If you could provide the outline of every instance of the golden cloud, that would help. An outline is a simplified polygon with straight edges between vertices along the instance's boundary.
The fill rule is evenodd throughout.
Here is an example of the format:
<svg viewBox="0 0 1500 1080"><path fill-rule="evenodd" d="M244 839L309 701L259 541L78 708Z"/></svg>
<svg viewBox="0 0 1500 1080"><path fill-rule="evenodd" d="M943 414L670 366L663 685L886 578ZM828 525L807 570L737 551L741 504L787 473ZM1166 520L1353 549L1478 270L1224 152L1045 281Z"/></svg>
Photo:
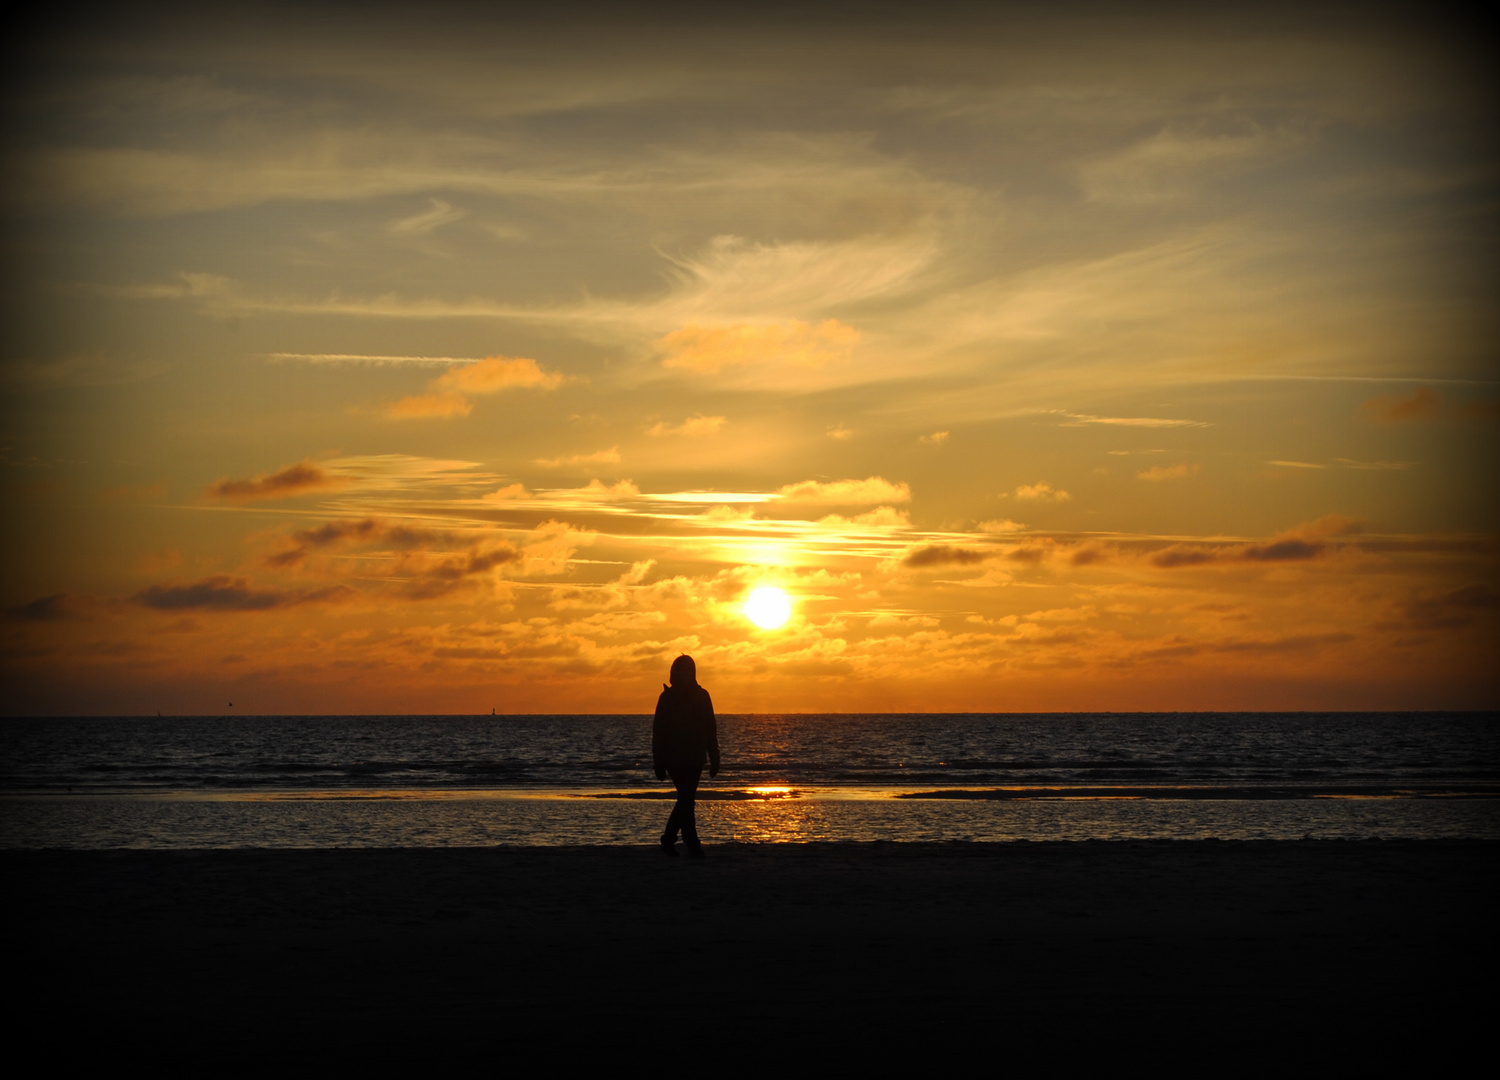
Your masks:
<svg viewBox="0 0 1500 1080"><path fill-rule="evenodd" d="M511 388L536 388L550 390L562 385L563 378L560 374L543 371L536 360L528 358L509 358L502 356L496 356L451 369L435 380L434 388L469 394L488 394Z"/></svg>
<svg viewBox="0 0 1500 1080"><path fill-rule="evenodd" d="M472 410L472 403L460 393L442 392L411 396L398 401L386 408L386 415L395 419L416 419L467 416Z"/></svg>
<svg viewBox="0 0 1500 1080"><path fill-rule="evenodd" d="M1018 499L1036 501L1067 501L1071 499L1070 493L1061 489L1054 489L1048 482L1040 481L1035 484L1018 486L1015 490L1015 495Z"/></svg>
<svg viewBox="0 0 1500 1080"><path fill-rule="evenodd" d="M527 491L522 483L516 482L480 497L483 502L492 503L503 503L530 499L534 497Z"/></svg>
<svg viewBox="0 0 1500 1080"><path fill-rule="evenodd" d="M897 502L909 502L911 498L910 486L906 483L891 483L878 475L861 480L850 479L828 482L808 480L781 487L776 493L778 499L792 503L811 503L833 505L874 505Z"/></svg>
<svg viewBox="0 0 1500 1080"><path fill-rule="evenodd" d="M732 365L777 363L808 367L819 367L848 358L860 338L859 331L834 319L827 319L816 326L794 319L776 323L717 326L688 325L667 335L655 343L665 367L710 373Z"/></svg>
<svg viewBox="0 0 1500 1080"><path fill-rule="evenodd" d="M1137 473L1138 479L1154 482L1159 482L1184 478L1197 472L1198 465L1178 464L1171 466L1155 466Z"/></svg>
<svg viewBox="0 0 1500 1080"><path fill-rule="evenodd" d="M535 359L495 356L451 368L432 382L427 393L401 399L386 408L386 415L395 419L420 419L468 415L473 409L468 396L490 394L513 388L555 389L563 383L561 374L544 371Z"/></svg>

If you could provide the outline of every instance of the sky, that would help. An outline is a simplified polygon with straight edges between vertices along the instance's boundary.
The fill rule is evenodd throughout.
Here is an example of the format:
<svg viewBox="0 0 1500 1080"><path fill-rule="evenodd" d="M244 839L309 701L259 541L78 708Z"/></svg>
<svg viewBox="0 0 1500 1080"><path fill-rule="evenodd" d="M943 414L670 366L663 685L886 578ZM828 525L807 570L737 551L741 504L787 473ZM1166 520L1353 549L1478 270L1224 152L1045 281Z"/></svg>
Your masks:
<svg viewBox="0 0 1500 1080"><path fill-rule="evenodd" d="M1415 6L826 5L811 14L765 7L556 5L524 16L503 5L144 5L9 17L3 76L0 659L8 714L648 712L676 655L690 653L720 712L1500 708L1500 538L1496 265L1500 175L1494 63L1484 34ZM745 598L762 585L784 590L793 614L775 630L748 621Z"/></svg>

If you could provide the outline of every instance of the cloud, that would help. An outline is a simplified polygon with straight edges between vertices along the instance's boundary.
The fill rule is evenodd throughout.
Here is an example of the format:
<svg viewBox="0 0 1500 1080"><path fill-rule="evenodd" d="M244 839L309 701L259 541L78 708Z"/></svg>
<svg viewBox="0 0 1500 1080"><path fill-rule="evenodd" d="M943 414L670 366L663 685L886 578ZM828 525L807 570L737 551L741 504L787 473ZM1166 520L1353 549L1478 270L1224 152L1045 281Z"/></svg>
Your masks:
<svg viewBox="0 0 1500 1080"><path fill-rule="evenodd" d="M1284 156L1308 143L1308 136L1288 127L1267 128L1255 123L1239 131L1209 134L1166 128L1114 154L1087 163L1079 173L1090 201L1135 204L1159 203L1182 197L1193 185L1203 183L1212 172L1228 169L1242 170L1257 159L1268 161Z"/></svg>
<svg viewBox="0 0 1500 1080"><path fill-rule="evenodd" d="M1171 466L1155 466L1136 474L1138 479L1154 482L1159 482L1184 478L1197 472L1198 465L1179 464Z"/></svg>
<svg viewBox="0 0 1500 1080"><path fill-rule="evenodd" d="M466 216L467 211L456 209L446 202L436 198L430 198L431 209L392 223L389 227L390 231L398 234L425 235L435 228L454 222Z"/></svg>
<svg viewBox="0 0 1500 1080"><path fill-rule="evenodd" d="M1105 417L1067 412L1061 415L1068 417L1069 422L1063 423L1064 427L1082 426L1092 424L1135 427L1158 428L1192 427L1205 428L1213 425L1206 422L1180 419L1141 417Z"/></svg>
<svg viewBox="0 0 1500 1080"><path fill-rule="evenodd" d="M532 499L533 495L526 490L523 484L516 482L481 497L483 502L492 503L502 503L519 501Z"/></svg>
<svg viewBox="0 0 1500 1080"><path fill-rule="evenodd" d="M391 404L384 410L387 416L394 419L421 419L466 416L472 411L473 405L466 397L458 393L448 392L409 396Z"/></svg>
<svg viewBox="0 0 1500 1080"><path fill-rule="evenodd" d="M1428 387L1417 387L1404 395L1381 395L1365 401L1360 407L1360 413L1372 422L1389 424L1431 420L1437 418L1442 409L1442 396Z"/></svg>
<svg viewBox="0 0 1500 1080"><path fill-rule="evenodd" d="M333 475L314 463L304 461L271 474L258 475L250 479L225 479L217 481L204 491L210 497L234 501L249 501L293 497L313 492L341 487L347 482L341 477Z"/></svg>
<svg viewBox="0 0 1500 1080"><path fill-rule="evenodd" d="M1477 582L1439 593L1416 597L1403 607L1408 620L1423 629L1450 629L1466 626L1473 622L1477 612L1500 609L1500 592L1487 583Z"/></svg>
<svg viewBox="0 0 1500 1080"><path fill-rule="evenodd" d="M1097 544L1090 544L1079 548L1072 553L1069 558L1070 564L1074 566L1085 566L1097 563L1110 561L1112 553L1107 548Z"/></svg>
<svg viewBox="0 0 1500 1080"><path fill-rule="evenodd" d="M536 459L536 464L549 468L593 464L617 464L622 460L617 447L612 447L608 449L585 454L567 455L549 459Z"/></svg>
<svg viewBox="0 0 1500 1080"><path fill-rule="evenodd" d="M376 576L394 584L394 591L407 599L422 600L445 596L500 567L519 562L524 554L510 543L471 542L457 550L433 550L436 546L453 540L456 534L392 523L374 518L332 521L319 526L295 531L289 539L289 546L266 557L266 564L279 569L299 565L314 551L358 545L374 548L383 561ZM210 606L255 609L320 598L322 594L279 594L262 591L246 597L235 593L247 587L240 579L208 578L209 591L224 594L217 602L189 604L179 601L177 606ZM164 606L160 597L148 606Z"/></svg>
<svg viewBox="0 0 1500 1080"><path fill-rule="evenodd" d="M646 433L653 437L671 436L698 437L715 434L728 422L726 417L697 415L689 418L678 425L669 425L665 422L660 422L647 429Z"/></svg>
<svg viewBox="0 0 1500 1080"><path fill-rule="evenodd" d="M826 319L814 327L801 320L794 319L776 323L720 326L690 325L669 333L655 344L664 366L712 374L727 366L742 365L786 364L815 368L847 359L860 338L858 331L834 319Z"/></svg>
<svg viewBox="0 0 1500 1080"><path fill-rule="evenodd" d="M525 561L525 572L531 574L551 574L560 573L567 569L568 562L578 547L593 544L597 534L576 528L568 523L559 521L547 521L536 527L526 540L523 550Z"/></svg>
<svg viewBox="0 0 1500 1080"><path fill-rule="evenodd" d="M437 366L446 367L478 363L480 358L463 358L373 354L319 353L315 354L275 352L267 355L267 359L273 363L296 362L323 365L415 366Z"/></svg>
<svg viewBox="0 0 1500 1080"><path fill-rule="evenodd" d="M836 505L869 505L911 501L911 490L907 483L892 483L877 475L863 480L850 479L828 482L808 480L784 486L777 490L776 498L789 503Z"/></svg>
<svg viewBox="0 0 1500 1080"><path fill-rule="evenodd" d="M927 545L911 550L901 561L901 565L911 569L922 569L951 566L975 565L995 556L997 552L990 552L950 545Z"/></svg>
<svg viewBox="0 0 1500 1080"><path fill-rule="evenodd" d="M451 459L439 459L400 454L374 454L331 459L323 463L330 474L350 482L361 491L430 491L434 489L476 489L492 485L501 479L497 474L475 471L481 463Z"/></svg>
<svg viewBox="0 0 1500 1080"><path fill-rule="evenodd" d="M726 504L716 504L695 516L704 521L719 524L729 524L749 521L754 519L754 511L747 507L738 507Z"/></svg>
<svg viewBox="0 0 1500 1080"><path fill-rule="evenodd" d="M1017 486L1014 493L1016 498L1024 500L1061 502L1071 500L1071 495L1067 491L1053 488L1049 483L1040 480L1037 484Z"/></svg>
<svg viewBox="0 0 1500 1080"><path fill-rule="evenodd" d="M950 431L937 431L930 434L919 436L919 441L928 444L939 445L947 441L950 435Z"/></svg>
<svg viewBox="0 0 1500 1080"><path fill-rule="evenodd" d="M399 550L407 550L432 544L439 539L439 533L398 525L394 526L372 517L359 520L344 520L332 522L315 528L297 530L292 534L290 547L266 556L265 561L270 566L279 568L297 565L312 551L353 543L371 543L379 541Z"/></svg>
<svg viewBox="0 0 1500 1080"><path fill-rule="evenodd" d="M5 614L7 618L19 621L42 622L84 617L83 607L87 606L87 600L64 592L39 598L28 603L6 609Z"/></svg>
<svg viewBox="0 0 1500 1080"><path fill-rule="evenodd" d="M556 389L564 380L560 374L545 372L534 359L495 356L486 359L453 367L431 383L427 393L401 399L386 408L386 416L397 419L416 419L467 415L473 410L469 396L489 394L513 388Z"/></svg>
<svg viewBox="0 0 1500 1080"><path fill-rule="evenodd" d="M1359 532L1363 526L1357 521L1340 515L1328 515L1315 521L1297 526L1264 542L1214 546L1173 545L1152 555L1149 560L1160 568L1176 568L1214 563L1245 562L1283 562L1312 560L1328 551L1330 538Z"/></svg>
<svg viewBox="0 0 1500 1080"><path fill-rule="evenodd" d="M641 585L655 565L655 560L648 559L634 562L619 578L602 585L561 587L553 590L550 605L555 609L586 608L604 609L627 606L631 601L631 588ZM665 617L657 613L658 617L650 623L664 621Z"/></svg>
<svg viewBox="0 0 1500 1080"><path fill-rule="evenodd" d="M1269 460L1266 464L1279 467L1317 470L1326 468L1326 465L1288 460Z"/></svg>
<svg viewBox="0 0 1500 1080"><path fill-rule="evenodd" d="M1335 459L1342 467L1366 470L1407 470L1418 463L1405 461L1361 461L1344 458Z"/></svg>
<svg viewBox="0 0 1500 1080"><path fill-rule="evenodd" d="M1206 564L1216 561L1220 556L1217 551L1207 548L1182 545L1173 545L1152 555L1150 561L1156 566L1169 569Z"/></svg>
<svg viewBox="0 0 1500 1080"><path fill-rule="evenodd" d="M846 427L841 423L827 430L827 437L837 440L846 440L852 437L854 433L853 430Z"/></svg>
<svg viewBox="0 0 1500 1080"><path fill-rule="evenodd" d="M831 528L841 528L852 526L871 527L885 529L909 529L911 525L909 514L889 506L881 506L870 511L850 517L838 515L828 515L818 520L817 524Z"/></svg>
<svg viewBox="0 0 1500 1080"><path fill-rule="evenodd" d="M507 543L487 548L477 545L461 553L425 557L422 561L410 565L416 576L402 584L400 591L407 597L415 599L432 599L449 593L470 579L486 575L495 569L519 561L522 556L516 548Z"/></svg>
<svg viewBox="0 0 1500 1080"><path fill-rule="evenodd" d="M176 275L177 281L130 285L79 284L64 287L62 291L67 295L97 296L122 299L186 299L203 301L230 297L238 291L235 282L230 278L210 273L183 271Z"/></svg>
<svg viewBox="0 0 1500 1080"><path fill-rule="evenodd" d="M336 587L297 593L255 588L247 579L225 575L216 575L191 583L152 586L137 593L132 599L143 606L163 611L203 610L212 611L261 611L320 600L337 598L354 592L344 587Z"/></svg>
<svg viewBox="0 0 1500 1080"><path fill-rule="evenodd" d="M515 387L551 390L563 384L563 376L554 372L545 372L535 359L494 356L476 362L456 367L446 372L434 382L435 389L454 391L473 395L493 393Z"/></svg>
<svg viewBox="0 0 1500 1080"><path fill-rule="evenodd" d="M1323 551L1324 546L1320 541L1292 536L1274 540L1266 544L1250 545L1237 549L1236 556L1245 560L1269 562L1302 560L1314 558Z"/></svg>
<svg viewBox="0 0 1500 1080"><path fill-rule="evenodd" d="M596 478L583 487L571 489L547 489L539 492L535 497L540 503L556 500L566 503L573 502L594 502L641 497L641 491L631 480L622 480L612 485L606 485Z"/></svg>
<svg viewBox="0 0 1500 1080"><path fill-rule="evenodd" d="M980 522L977 526L978 530L985 533L998 534L1017 532L1025 529L1026 525L1006 519Z"/></svg>

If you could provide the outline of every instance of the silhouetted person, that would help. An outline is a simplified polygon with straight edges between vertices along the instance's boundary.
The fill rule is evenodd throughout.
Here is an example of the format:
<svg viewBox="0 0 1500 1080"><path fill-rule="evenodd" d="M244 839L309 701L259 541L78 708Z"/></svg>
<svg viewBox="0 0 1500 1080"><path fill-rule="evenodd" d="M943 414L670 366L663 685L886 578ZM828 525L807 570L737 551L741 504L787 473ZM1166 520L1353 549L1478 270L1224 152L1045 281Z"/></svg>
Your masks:
<svg viewBox="0 0 1500 1080"><path fill-rule="evenodd" d="M658 700L653 726L652 747L655 772L659 780L671 779L677 789L678 797L661 840L661 847L669 855L676 856L675 843L680 829L689 856L701 858L704 854L696 831L695 796L706 758L710 777L716 776L721 761L712 702L708 692L697 683L695 662L685 654L675 659L670 670L670 686L665 686Z"/></svg>

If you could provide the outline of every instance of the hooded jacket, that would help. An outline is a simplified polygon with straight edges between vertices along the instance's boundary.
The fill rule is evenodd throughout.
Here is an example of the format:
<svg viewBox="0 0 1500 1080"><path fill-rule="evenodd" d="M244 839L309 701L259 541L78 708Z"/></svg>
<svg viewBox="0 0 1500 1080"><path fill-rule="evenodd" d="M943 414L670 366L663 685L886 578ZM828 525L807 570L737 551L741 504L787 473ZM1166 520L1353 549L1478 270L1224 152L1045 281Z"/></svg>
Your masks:
<svg viewBox="0 0 1500 1080"><path fill-rule="evenodd" d="M695 683L665 686L658 700L653 725L652 749L654 766L659 771L672 767L701 767L706 757L710 766L711 775L717 773L720 762L720 750L717 738L716 721L709 692Z"/></svg>

